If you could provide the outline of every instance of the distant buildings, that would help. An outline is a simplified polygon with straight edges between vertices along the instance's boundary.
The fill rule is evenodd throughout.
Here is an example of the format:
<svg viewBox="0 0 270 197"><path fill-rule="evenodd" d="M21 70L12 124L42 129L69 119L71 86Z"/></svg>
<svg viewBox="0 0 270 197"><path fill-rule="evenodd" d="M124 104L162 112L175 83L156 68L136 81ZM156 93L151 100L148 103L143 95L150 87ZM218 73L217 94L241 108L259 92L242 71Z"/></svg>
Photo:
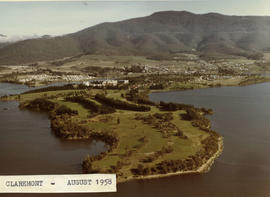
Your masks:
<svg viewBox="0 0 270 197"><path fill-rule="evenodd" d="M109 79L105 79L103 80L95 80L83 82L83 84L87 86L98 87L114 86L122 85L126 85L129 84L129 80L119 80Z"/></svg>

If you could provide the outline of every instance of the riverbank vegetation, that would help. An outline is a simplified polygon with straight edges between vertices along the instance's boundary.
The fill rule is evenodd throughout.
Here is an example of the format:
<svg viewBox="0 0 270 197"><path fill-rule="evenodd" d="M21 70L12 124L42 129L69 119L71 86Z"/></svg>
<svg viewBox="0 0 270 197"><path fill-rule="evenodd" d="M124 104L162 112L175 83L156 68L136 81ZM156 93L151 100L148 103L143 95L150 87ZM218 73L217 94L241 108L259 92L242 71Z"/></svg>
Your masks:
<svg viewBox="0 0 270 197"><path fill-rule="evenodd" d="M146 93L123 90L107 90L86 88L82 89L72 89L51 88L44 91L35 91L3 98L7 100L16 99L20 101L20 108L23 109L47 112L51 121L51 127L56 136L69 140L80 140L95 139L104 141L108 147L108 151L96 156L88 156L83 160L82 167L84 173L116 173L119 181L124 181L136 178L153 176L163 174L182 172L201 172L200 168L220 150L221 137L215 132L210 130L210 121L205 118L205 114L211 114L212 110L196 108L190 105L160 102L162 103L155 103L148 100Z"/></svg>

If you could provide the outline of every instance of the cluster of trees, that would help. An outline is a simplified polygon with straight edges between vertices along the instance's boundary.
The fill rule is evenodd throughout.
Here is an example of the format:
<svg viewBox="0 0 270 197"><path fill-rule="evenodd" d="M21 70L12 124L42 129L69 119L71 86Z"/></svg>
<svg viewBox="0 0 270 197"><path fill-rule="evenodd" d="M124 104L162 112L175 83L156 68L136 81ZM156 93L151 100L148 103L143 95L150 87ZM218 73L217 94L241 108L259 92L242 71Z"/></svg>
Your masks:
<svg viewBox="0 0 270 197"><path fill-rule="evenodd" d="M218 136L217 136L214 134L211 135L202 141L202 143L204 146L204 152L199 156L203 157L202 156L206 159L209 159L213 154L217 152L218 148Z"/></svg>
<svg viewBox="0 0 270 197"><path fill-rule="evenodd" d="M93 132L92 130L91 135L91 137L95 139L100 140L104 142L108 145L109 145L109 149L108 150L109 152L113 150L113 149L117 147L118 141L119 141L118 136L115 132L109 131L111 132L104 132L106 131L100 132Z"/></svg>
<svg viewBox="0 0 270 197"><path fill-rule="evenodd" d="M44 111L48 112L52 111L56 108L56 104L55 103L44 98L37 98L29 102L19 104L21 109L26 108L31 110L40 111Z"/></svg>
<svg viewBox="0 0 270 197"><path fill-rule="evenodd" d="M84 174L85 173L118 173L119 171L125 164L124 162L120 161L117 162L116 165L111 165L110 168L101 170L101 168L96 166L94 168L93 163L93 162L99 160L103 159L106 155L106 153L100 153L102 154L92 157L88 156L87 159L84 160L82 165Z"/></svg>
<svg viewBox="0 0 270 197"><path fill-rule="evenodd" d="M91 133L91 131L90 130L71 121L70 115L66 114L61 114L63 115L55 116L51 116L51 127L54 132L57 136L62 138L71 139L75 138L78 139L83 138L87 139L90 137Z"/></svg>
<svg viewBox="0 0 270 197"><path fill-rule="evenodd" d="M153 116L158 119L165 121L169 121L173 120L173 114L171 113L155 113Z"/></svg>
<svg viewBox="0 0 270 197"><path fill-rule="evenodd" d="M170 121L173 120L173 114L171 113L156 113L154 114L152 116L152 114L145 116L139 114L134 118L137 120L142 120L144 124L148 124L152 126L154 128L161 132L163 137L166 138L167 138L173 135L183 139L187 139L187 135L186 137L183 132L177 126Z"/></svg>
<svg viewBox="0 0 270 197"><path fill-rule="evenodd" d="M130 67L125 67L125 72L142 73L144 70L144 66L137 65L133 65Z"/></svg>
<svg viewBox="0 0 270 197"><path fill-rule="evenodd" d="M185 135L184 134L182 130L178 128L177 129L177 130L175 134L173 135L180 137L178 138L187 139L189 138Z"/></svg>
<svg viewBox="0 0 270 197"><path fill-rule="evenodd" d="M100 173L100 169L98 168L94 168L93 166L93 162L99 160L103 159L106 155L106 153L104 152L102 153L98 154L100 155L93 156L89 156L88 154L88 156L84 161L83 159L82 168L84 173Z"/></svg>
<svg viewBox="0 0 270 197"><path fill-rule="evenodd" d="M205 114L209 114L209 115L213 114L213 110L211 109L200 108L201 111Z"/></svg>
<svg viewBox="0 0 270 197"><path fill-rule="evenodd" d="M136 90L133 89L129 91L125 96L125 98L129 101L131 101L139 104L148 105L156 106L157 105L156 103L149 100L148 96L145 95L147 94L141 94Z"/></svg>
<svg viewBox="0 0 270 197"><path fill-rule="evenodd" d="M161 129L162 125L159 124L168 123L171 119L172 121L172 115L168 113L161 114L157 113L153 114L151 114L144 116L146 115L136 114L136 115L135 119L138 120L142 120L144 124L148 124L151 125L156 128Z"/></svg>
<svg viewBox="0 0 270 197"><path fill-rule="evenodd" d="M203 117L202 119L194 120L192 121L192 125L195 127L199 127L200 129L208 132L209 130L210 132L210 127L211 125L210 120L206 119L208 118Z"/></svg>
<svg viewBox="0 0 270 197"><path fill-rule="evenodd" d="M96 100L105 105L107 105L117 109L127 110L134 111L149 111L152 109L149 106L139 105L129 103L124 101L118 100L111 98L109 98L101 94L97 94L95 97Z"/></svg>
<svg viewBox="0 0 270 197"><path fill-rule="evenodd" d="M90 100L85 98L82 96L73 96L71 97L66 97L65 100L67 101L79 103L81 105L85 108L91 111L92 112L100 114L106 114L113 113L115 112L115 108L112 107L107 105L99 105L93 101Z"/></svg>
<svg viewBox="0 0 270 197"><path fill-rule="evenodd" d="M156 103L149 100L150 99L139 98L137 101L138 104L149 105L154 106L158 105Z"/></svg>
<svg viewBox="0 0 270 197"><path fill-rule="evenodd" d="M153 90L158 90L163 89L166 87L162 84L160 83L156 84L149 85L151 86L149 88Z"/></svg>
<svg viewBox="0 0 270 197"><path fill-rule="evenodd" d="M200 115L200 112L192 108L188 108L187 110L186 108L186 114L183 114L183 119L188 120L199 120L203 118L204 117L201 113Z"/></svg>
<svg viewBox="0 0 270 197"><path fill-rule="evenodd" d="M163 146L161 150L157 151L156 152L152 154L147 156L141 160L141 162L146 163L150 163L154 161L159 158L159 157L164 155L173 152L173 150L172 146Z"/></svg>
<svg viewBox="0 0 270 197"><path fill-rule="evenodd" d="M195 108L194 107L193 105L186 104L182 104L174 103L170 102L168 103L161 101L159 106L161 110L167 111L171 111L184 110L191 108Z"/></svg>
<svg viewBox="0 0 270 197"><path fill-rule="evenodd" d="M183 119L192 121L192 125L195 127L199 127L200 129L208 132L211 125L210 119L209 121L204 115L204 114L205 113L200 110L190 108L186 110L186 114L183 114L181 115Z"/></svg>
<svg viewBox="0 0 270 197"><path fill-rule="evenodd" d="M159 121L154 124L154 128L158 129L162 134L163 137L166 138L167 138L173 135L176 136L177 136L183 139L187 139L187 138L183 133L176 125L169 121L168 122L164 121L160 120L162 121Z"/></svg>
<svg viewBox="0 0 270 197"><path fill-rule="evenodd" d="M119 161L115 164L117 165L112 165L111 164L110 169L108 169L106 173L118 173L121 168L126 165L128 164L122 161Z"/></svg>
<svg viewBox="0 0 270 197"><path fill-rule="evenodd" d="M73 110L69 108L64 105L62 105L55 110L55 115L58 115L67 114L71 116L74 115L78 115L78 111L77 110Z"/></svg>

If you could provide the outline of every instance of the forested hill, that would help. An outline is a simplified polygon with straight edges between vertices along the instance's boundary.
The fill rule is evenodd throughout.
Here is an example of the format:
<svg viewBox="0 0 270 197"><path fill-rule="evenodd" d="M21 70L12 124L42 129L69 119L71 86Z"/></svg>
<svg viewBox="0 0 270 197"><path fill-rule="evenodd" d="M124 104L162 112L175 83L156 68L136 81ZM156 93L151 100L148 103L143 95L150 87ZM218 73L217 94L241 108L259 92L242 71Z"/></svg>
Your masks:
<svg viewBox="0 0 270 197"><path fill-rule="evenodd" d="M125 55L164 55L186 51L196 51L202 54L222 54L246 56L247 57L259 56L263 51L270 49L270 17L262 16L228 16L215 13L201 14L195 14L184 11L166 11L164 12L158 12L146 17L137 18L111 23L104 23L90 27L78 32L62 36L50 38L41 38L22 41L0 48L0 64L16 64L36 61L41 60L48 60L85 54Z"/></svg>

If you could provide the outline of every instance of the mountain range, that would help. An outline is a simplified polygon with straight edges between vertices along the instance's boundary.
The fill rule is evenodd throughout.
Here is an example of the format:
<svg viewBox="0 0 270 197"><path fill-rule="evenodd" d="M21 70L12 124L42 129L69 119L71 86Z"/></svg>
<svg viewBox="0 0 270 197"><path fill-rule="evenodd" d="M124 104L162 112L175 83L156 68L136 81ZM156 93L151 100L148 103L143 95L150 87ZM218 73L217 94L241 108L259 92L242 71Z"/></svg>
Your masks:
<svg viewBox="0 0 270 197"><path fill-rule="evenodd" d="M44 37L16 42L0 48L0 64L17 64L45 60L52 60L60 58L86 54L125 55L141 55L145 56L156 55L168 55L181 52L190 52L205 55L220 54L242 56L254 58L259 58L263 52L270 49L270 16L229 16L216 13L196 14L184 11L164 11L155 13L149 16L131 19L118 22L108 22L93 26L74 33L56 37Z"/></svg>

